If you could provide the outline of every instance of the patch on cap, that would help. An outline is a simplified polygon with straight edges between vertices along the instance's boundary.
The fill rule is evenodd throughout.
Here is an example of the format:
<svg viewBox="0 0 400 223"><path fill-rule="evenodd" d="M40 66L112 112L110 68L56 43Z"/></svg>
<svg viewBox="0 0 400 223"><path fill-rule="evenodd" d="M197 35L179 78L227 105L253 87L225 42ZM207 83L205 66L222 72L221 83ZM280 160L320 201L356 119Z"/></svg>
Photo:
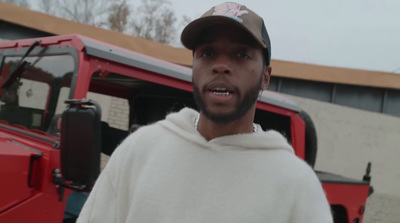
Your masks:
<svg viewBox="0 0 400 223"><path fill-rule="evenodd" d="M220 15L224 16L229 17L238 21L239 22L243 22L243 19L240 18L241 15L250 13L246 10L240 10L241 6L240 4L234 3L223 3L223 4L216 6L215 6L213 15Z"/></svg>

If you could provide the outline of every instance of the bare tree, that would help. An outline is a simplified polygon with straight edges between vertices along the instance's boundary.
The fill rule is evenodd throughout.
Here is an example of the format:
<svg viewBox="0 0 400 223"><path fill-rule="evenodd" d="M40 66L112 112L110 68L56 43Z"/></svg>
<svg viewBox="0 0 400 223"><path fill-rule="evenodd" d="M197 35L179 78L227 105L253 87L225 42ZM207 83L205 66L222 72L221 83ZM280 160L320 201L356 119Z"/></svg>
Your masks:
<svg viewBox="0 0 400 223"><path fill-rule="evenodd" d="M67 19L81 23L99 27L108 28L115 31L126 33L131 33L135 36L167 44L174 44L179 26L185 25L190 21L190 17L183 17L183 21L177 25L177 19L173 11L170 7L171 3L167 0L141 0L142 4L134 9L128 4L128 0L114 0L110 1L106 0L39 0L40 11ZM16 1L27 1L25 0L13 0Z"/></svg>
<svg viewBox="0 0 400 223"><path fill-rule="evenodd" d="M108 18L108 25L110 29L119 32L123 32L126 30L126 26L128 22L128 18L131 12L131 10L128 4L127 4L126 0L115 0L110 7Z"/></svg>
<svg viewBox="0 0 400 223"><path fill-rule="evenodd" d="M155 33L154 40L158 42L165 43L171 43L176 33L176 31L175 24L177 20L174 13L171 9L167 9L160 15L160 19L156 20L155 23Z"/></svg>
<svg viewBox="0 0 400 223"><path fill-rule="evenodd" d="M189 16L184 15L182 18L181 23L180 21L180 26L184 27L189 24L192 20Z"/></svg>
<svg viewBox="0 0 400 223"><path fill-rule="evenodd" d="M57 0L61 10L61 17L74 21L94 26L101 26L105 24L106 17L106 13L108 9L109 0Z"/></svg>
<svg viewBox="0 0 400 223"><path fill-rule="evenodd" d="M9 3L19 6L27 8L30 8L30 6L27 0L0 0L0 1Z"/></svg>
<svg viewBox="0 0 400 223"><path fill-rule="evenodd" d="M136 17L132 22L133 31L133 35L136 36L167 44L171 43L174 38L176 34L176 30L175 25L177 19L174 13L168 6L171 3L167 0L142 0L142 5L135 10Z"/></svg>
<svg viewBox="0 0 400 223"><path fill-rule="evenodd" d="M41 11L47 14L54 15L56 14L55 8L54 7L57 2L56 2L53 0L41 0L39 1L39 5L40 11Z"/></svg>

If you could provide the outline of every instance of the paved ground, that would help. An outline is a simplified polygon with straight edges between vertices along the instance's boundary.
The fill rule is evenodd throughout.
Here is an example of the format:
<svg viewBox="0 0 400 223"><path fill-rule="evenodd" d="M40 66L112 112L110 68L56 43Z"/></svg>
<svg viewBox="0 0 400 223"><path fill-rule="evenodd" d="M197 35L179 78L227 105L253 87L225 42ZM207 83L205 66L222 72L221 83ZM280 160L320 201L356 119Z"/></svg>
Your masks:
<svg viewBox="0 0 400 223"><path fill-rule="evenodd" d="M374 193L368 199L363 223L400 223L400 197Z"/></svg>

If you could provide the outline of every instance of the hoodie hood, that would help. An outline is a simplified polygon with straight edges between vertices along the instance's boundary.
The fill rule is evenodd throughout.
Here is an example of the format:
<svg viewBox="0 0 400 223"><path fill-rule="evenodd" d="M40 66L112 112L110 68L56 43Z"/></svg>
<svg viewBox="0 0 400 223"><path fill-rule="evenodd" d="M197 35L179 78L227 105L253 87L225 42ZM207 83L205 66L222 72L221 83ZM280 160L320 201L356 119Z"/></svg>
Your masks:
<svg viewBox="0 0 400 223"><path fill-rule="evenodd" d="M196 130L194 125L196 117L198 117L199 113L191 108L185 108L176 113L172 113L167 116L166 119L160 122L162 126L170 130L181 137L193 142L212 149L219 150L286 150L294 154L293 148L288 143L286 139L278 132L273 130L265 131L258 125L258 132L254 133L230 135L219 137L208 141Z"/></svg>

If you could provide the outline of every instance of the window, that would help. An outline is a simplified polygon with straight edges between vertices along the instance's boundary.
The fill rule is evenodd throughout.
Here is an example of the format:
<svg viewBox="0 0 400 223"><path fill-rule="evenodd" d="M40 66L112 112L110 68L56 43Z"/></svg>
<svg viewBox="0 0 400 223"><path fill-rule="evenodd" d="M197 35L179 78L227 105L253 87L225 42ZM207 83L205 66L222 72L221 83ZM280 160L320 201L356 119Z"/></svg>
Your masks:
<svg viewBox="0 0 400 223"><path fill-rule="evenodd" d="M12 80L6 89L2 90L0 106L0 119L9 123L32 129L36 129L46 131L52 119L58 104L63 104L63 101L58 100L61 88L68 89L71 82L72 75L75 68L72 56L68 55L56 55L54 56L35 56L27 57L22 61L20 57L5 57L0 75L5 80ZM21 62L24 62L26 63L24 67L20 67ZM68 95L70 90L68 90L62 93ZM13 72L18 69L20 72Z"/></svg>

